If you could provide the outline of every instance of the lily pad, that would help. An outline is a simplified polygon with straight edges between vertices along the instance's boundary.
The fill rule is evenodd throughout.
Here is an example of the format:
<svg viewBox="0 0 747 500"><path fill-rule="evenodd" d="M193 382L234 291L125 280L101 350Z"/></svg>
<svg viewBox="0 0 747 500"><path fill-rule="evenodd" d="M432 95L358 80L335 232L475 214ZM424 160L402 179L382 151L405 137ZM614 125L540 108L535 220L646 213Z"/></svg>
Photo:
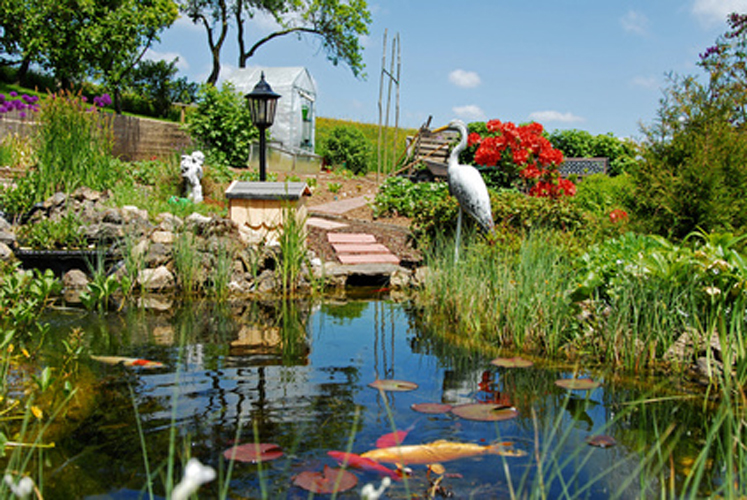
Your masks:
<svg viewBox="0 0 747 500"><path fill-rule="evenodd" d="M254 463L270 461L279 458L283 455L283 451L278 445L269 443L248 443L235 446L224 451L223 456L229 460L234 460L239 462Z"/></svg>
<svg viewBox="0 0 747 500"><path fill-rule="evenodd" d="M401 392L410 391L414 390L418 388L418 384L411 382L399 380L376 380L376 381L369 383L369 387L385 391L390 391Z"/></svg>
<svg viewBox="0 0 747 500"><path fill-rule="evenodd" d="M447 404L443 403L417 403L411 405L411 409L415 411L420 413L431 414L440 414L447 413L453 408L452 405Z"/></svg>
<svg viewBox="0 0 747 500"><path fill-rule="evenodd" d="M297 475L293 479L293 484L313 493L326 494L336 493L346 491L355 487L358 481L357 477L348 471L341 469L335 469L325 466L323 472L304 471Z"/></svg>
<svg viewBox="0 0 747 500"><path fill-rule="evenodd" d="M468 420L483 421L501 421L508 420L518 417L518 412L515 408L497 404L473 403L454 406L451 411L455 415Z"/></svg>
<svg viewBox="0 0 747 500"><path fill-rule="evenodd" d="M491 361L491 365L492 364L499 367L510 368L527 368L533 366L534 363L532 361L524 359L520 357L504 358L499 357Z"/></svg>
<svg viewBox="0 0 747 500"><path fill-rule="evenodd" d="M595 435L587 439L587 443L592 446L603 448L608 448L616 445L616 440L612 437L608 435Z"/></svg>
<svg viewBox="0 0 747 500"><path fill-rule="evenodd" d="M567 379L562 379L555 381L556 385L562 388L570 390L580 390L584 391L596 389L602 384L589 378L569 378Z"/></svg>

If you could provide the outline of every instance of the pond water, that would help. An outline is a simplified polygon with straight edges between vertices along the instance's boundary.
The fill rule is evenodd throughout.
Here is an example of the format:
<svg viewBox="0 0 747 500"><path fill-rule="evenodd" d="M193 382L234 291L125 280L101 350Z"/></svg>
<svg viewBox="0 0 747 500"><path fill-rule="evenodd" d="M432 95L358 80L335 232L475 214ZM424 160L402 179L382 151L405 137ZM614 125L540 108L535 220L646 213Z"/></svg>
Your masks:
<svg viewBox="0 0 747 500"><path fill-rule="evenodd" d="M409 431L402 444L414 445L440 440L483 445L510 441L512 449L526 452L524 456L481 455L442 462L446 474L429 473L426 465L411 465L411 476L390 486L387 498L425 498L434 485L456 498L505 498L511 495L526 496L543 481L549 498L558 498L564 490L582 498L641 498L678 486L685 478L688 459L694 455L702 416L687 398L661 398L660 402L637 405L628 404L652 397L652 391L615 383L599 373L582 373L604 384L593 391L566 391L553 383L574 374L550 367L500 368L489 364L495 353L468 354L437 340L411 305L379 299L335 303L271 302L219 307L201 303L185 304L167 315L134 311L104 315L74 311L51 312L52 333L81 328L93 354L137 357L163 362L162 369L128 368L92 360L81 367L93 382L85 395L91 399L90 411L68 425L73 431L45 455L45 498L131 499L147 493L144 460L148 459L155 496L163 495L170 455L178 466L190 456L216 468L220 479L200 489L200 498L216 498L223 487L231 498L308 498L309 493L292 484L296 474L337 466L327 451L351 451L358 454L374 449L378 438L397 429ZM447 403L451 405L490 400L510 404L518 410L518 418L498 422L468 421L451 413L423 414L410 409L415 403ZM234 463L230 471L222 453L233 445L254 442L276 443L285 453L281 458L261 464ZM690 436L677 442L673 460L652 458L651 447L672 421L677 421L677 434ZM381 393L367 385L377 379L397 379L419 384L414 391ZM381 482L378 473L353 469L359 485L339 498L356 498L364 484ZM609 449L589 446L585 440L597 434L611 435L618 443Z"/></svg>

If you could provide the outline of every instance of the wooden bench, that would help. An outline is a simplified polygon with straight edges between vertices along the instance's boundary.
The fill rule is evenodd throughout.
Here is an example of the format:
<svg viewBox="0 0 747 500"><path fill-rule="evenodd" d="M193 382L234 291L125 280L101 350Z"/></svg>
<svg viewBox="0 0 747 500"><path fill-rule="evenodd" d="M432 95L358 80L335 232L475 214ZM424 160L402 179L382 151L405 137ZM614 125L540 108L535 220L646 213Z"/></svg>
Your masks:
<svg viewBox="0 0 747 500"><path fill-rule="evenodd" d="M409 177L414 181L431 181L438 177L446 177L447 165L451 147L458 138L458 133L447 131L437 134L432 134L428 128L421 127L417 135L406 137L406 154L407 160L404 167L398 173ZM417 165L425 165L426 169L417 169Z"/></svg>
<svg viewBox="0 0 747 500"><path fill-rule="evenodd" d="M595 157L593 158L566 158L559 168L562 177L566 178L571 175L582 177L594 174L607 174L609 161L607 157Z"/></svg>

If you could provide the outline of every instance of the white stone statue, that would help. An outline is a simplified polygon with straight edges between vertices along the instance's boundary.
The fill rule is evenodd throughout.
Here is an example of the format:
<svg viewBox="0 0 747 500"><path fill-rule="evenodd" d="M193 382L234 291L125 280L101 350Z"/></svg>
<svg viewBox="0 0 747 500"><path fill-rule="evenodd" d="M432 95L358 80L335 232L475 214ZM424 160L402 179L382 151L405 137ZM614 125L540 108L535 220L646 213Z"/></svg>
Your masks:
<svg viewBox="0 0 747 500"><path fill-rule="evenodd" d="M204 154L200 151L195 151L190 155L182 155L181 160L181 176L185 179L187 190L187 197L195 203L199 203L203 201L201 181L203 174L203 170L202 166L205 158Z"/></svg>

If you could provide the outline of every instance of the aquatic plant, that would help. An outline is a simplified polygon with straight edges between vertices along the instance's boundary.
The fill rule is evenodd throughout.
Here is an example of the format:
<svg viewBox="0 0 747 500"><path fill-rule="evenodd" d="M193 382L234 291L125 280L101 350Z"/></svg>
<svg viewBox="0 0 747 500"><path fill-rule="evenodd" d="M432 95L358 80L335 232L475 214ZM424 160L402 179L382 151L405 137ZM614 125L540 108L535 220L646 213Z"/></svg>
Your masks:
<svg viewBox="0 0 747 500"><path fill-rule="evenodd" d="M196 247L196 239L193 233L187 231L183 231L178 234L173 246L174 267L175 273L183 292L188 296L201 287L200 277L202 268L202 263Z"/></svg>
<svg viewBox="0 0 747 500"><path fill-rule="evenodd" d="M303 267L308 261L306 246L306 220L300 217L292 207L289 205L283 208L283 226L279 236L280 253L275 258L280 279L282 294L287 294L296 292Z"/></svg>

